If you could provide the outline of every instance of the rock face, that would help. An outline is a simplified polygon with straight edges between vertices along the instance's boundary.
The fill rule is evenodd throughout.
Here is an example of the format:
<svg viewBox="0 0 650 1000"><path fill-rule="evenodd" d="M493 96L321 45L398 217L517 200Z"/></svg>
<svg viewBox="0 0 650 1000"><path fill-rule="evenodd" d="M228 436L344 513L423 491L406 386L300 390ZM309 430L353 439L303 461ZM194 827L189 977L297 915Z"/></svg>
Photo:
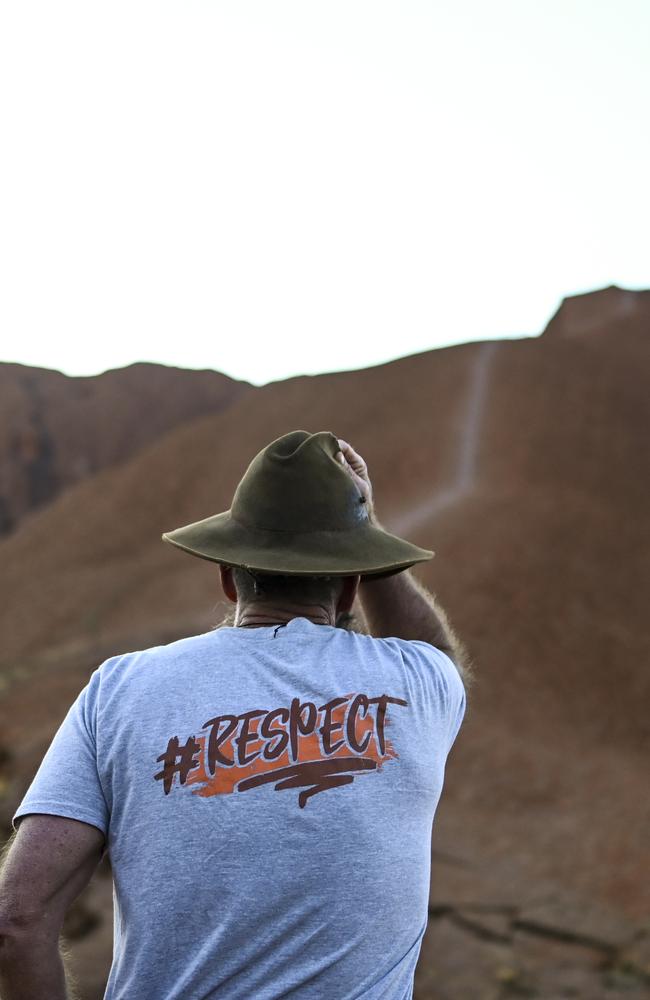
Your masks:
<svg viewBox="0 0 650 1000"><path fill-rule="evenodd" d="M160 436L182 423L207 413L218 413L252 387L214 371L187 371L160 365L140 363L92 377L72 378L59 372L0 362L0 536L9 534L29 511L42 507L70 486L128 458Z"/></svg>
<svg viewBox="0 0 650 1000"><path fill-rule="evenodd" d="M445 787L434 825L430 922L419 962L416 998L533 996L547 1000L566 995L591 1000L648 995L650 816L647 787L650 628L646 609L650 584L647 431L650 421L650 294L608 289L566 301L540 338L472 343L428 352L362 371L296 378L248 391L223 410L177 426L124 460L86 478L26 519L0 546L7 598L0 606L3 757L0 761L0 822L7 822L56 728L91 671L108 656L206 630L224 615L216 565L186 556L161 542L161 532L226 509L247 461L273 438L292 429L330 430L352 442L368 462L381 523L437 554L415 572L437 595L469 651L475 676L464 724L447 763ZM84 911L105 908L103 925L73 945L90 978L84 1000L101 995L96 971L110 962L110 894L90 885Z"/></svg>
<svg viewBox="0 0 650 1000"><path fill-rule="evenodd" d="M576 295L564 299L556 314L552 317L543 334L546 338L553 337L568 337L611 336L609 331L622 325L628 328L647 319L650 308L650 290L638 291L625 289L612 285L597 291Z"/></svg>

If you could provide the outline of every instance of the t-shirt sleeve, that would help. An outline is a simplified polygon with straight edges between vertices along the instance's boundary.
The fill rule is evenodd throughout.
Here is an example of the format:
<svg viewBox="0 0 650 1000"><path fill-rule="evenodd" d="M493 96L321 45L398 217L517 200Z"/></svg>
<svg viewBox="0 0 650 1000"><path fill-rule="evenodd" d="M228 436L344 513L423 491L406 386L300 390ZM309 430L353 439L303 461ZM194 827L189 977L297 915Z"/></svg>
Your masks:
<svg viewBox="0 0 650 1000"><path fill-rule="evenodd" d="M466 691L459 671L449 656L441 650L427 642L419 640L404 641L411 657L415 657L430 677L433 683L435 705L437 714L446 731L447 753L451 749L457 736L465 714L466 706Z"/></svg>
<svg viewBox="0 0 650 1000"><path fill-rule="evenodd" d="M109 810L102 788L97 766L96 737L96 721L99 674L97 669L71 706L55 735L26 793L12 819L13 828L17 829L20 818L31 813L56 815L85 822L97 827L107 836L109 817Z"/></svg>

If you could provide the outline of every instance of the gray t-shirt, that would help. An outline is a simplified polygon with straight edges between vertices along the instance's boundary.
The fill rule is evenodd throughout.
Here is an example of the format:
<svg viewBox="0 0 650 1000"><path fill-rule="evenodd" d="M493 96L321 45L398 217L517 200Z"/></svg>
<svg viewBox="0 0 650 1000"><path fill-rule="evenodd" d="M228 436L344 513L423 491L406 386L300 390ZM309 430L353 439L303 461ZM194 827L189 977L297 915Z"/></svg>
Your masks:
<svg viewBox="0 0 650 1000"><path fill-rule="evenodd" d="M453 662L426 642L374 638L297 617L284 626L252 628L225 627L164 645L111 657L97 668L68 712L12 821L30 812L60 815L95 825L106 835L114 879L114 953L105 1000L274 1000L290 996L296 1000L411 1000L416 962L427 923L432 823L443 785L445 762L465 714L465 690Z"/></svg>

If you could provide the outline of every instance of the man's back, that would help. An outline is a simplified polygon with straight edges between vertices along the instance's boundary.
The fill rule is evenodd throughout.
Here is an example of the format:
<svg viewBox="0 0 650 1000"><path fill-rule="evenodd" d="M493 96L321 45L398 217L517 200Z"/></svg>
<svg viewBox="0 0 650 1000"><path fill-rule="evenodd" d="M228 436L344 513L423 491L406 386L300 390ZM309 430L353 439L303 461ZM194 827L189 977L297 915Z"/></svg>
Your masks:
<svg viewBox="0 0 650 1000"><path fill-rule="evenodd" d="M445 761L465 714L465 692L458 671L446 655L425 642L374 638L297 617L280 627L223 628L163 646L110 658L98 668L69 712L15 817L32 812L51 812L96 825L106 834L115 883L115 947L106 1000L225 1000L326 997L341 1000L408 1000L427 918L431 829L443 782Z"/></svg>

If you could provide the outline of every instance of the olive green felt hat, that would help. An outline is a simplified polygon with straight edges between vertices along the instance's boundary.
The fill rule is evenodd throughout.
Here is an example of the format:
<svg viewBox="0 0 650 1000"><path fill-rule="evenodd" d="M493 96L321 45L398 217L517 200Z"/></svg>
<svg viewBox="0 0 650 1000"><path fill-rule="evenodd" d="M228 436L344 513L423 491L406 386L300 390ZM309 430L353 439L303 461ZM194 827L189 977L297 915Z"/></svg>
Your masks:
<svg viewBox="0 0 650 1000"><path fill-rule="evenodd" d="M262 573L290 575L389 575L431 558L435 554L383 530L371 521L365 500L349 473L336 457L340 449L337 436L328 431L313 433L297 429L275 439L254 457L236 489L230 509L164 533L161 538L192 555L226 565L242 567Z"/></svg>

